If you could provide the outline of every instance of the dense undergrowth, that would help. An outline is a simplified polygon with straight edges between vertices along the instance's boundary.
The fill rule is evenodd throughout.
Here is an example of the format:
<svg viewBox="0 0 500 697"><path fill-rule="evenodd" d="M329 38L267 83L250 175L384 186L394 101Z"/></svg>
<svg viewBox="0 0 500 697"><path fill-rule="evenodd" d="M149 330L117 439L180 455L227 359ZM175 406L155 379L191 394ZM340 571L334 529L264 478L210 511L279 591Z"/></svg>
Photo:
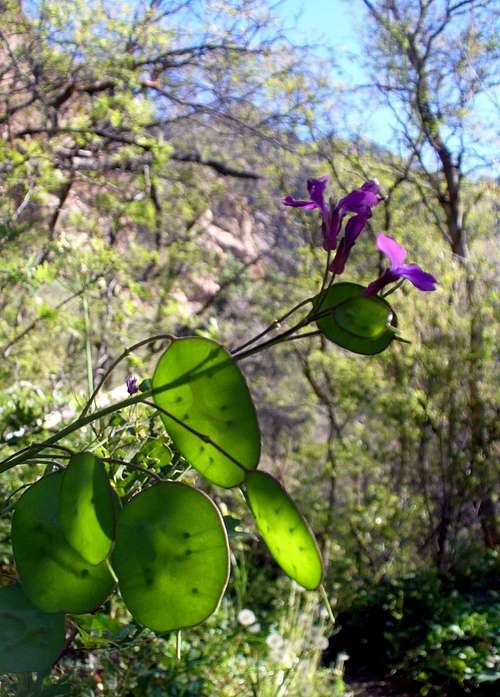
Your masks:
<svg viewBox="0 0 500 697"><path fill-rule="evenodd" d="M426 570L361 586L344 599L344 605L338 615L339 632L330 640L329 657L343 650L350 656L349 675L360 677L388 678L403 689L423 695L442 696L473 695L477 697L492 697L497 693L500 676L500 565L497 555L492 554L481 561L476 559L471 565L454 568L442 573Z"/></svg>

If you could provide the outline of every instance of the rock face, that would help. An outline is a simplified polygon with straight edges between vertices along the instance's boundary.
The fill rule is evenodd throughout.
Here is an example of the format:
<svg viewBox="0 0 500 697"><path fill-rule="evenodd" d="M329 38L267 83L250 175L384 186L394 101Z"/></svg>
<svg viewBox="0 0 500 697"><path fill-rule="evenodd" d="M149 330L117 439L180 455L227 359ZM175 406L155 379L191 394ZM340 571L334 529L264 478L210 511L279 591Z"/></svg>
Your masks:
<svg viewBox="0 0 500 697"><path fill-rule="evenodd" d="M205 260L213 269L212 276L202 275L193 277L191 284L180 283L179 287L175 286L171 294L181 303L188 303L191 312L197 313L231 281L235 282L243 273L255 281L261 275L272 251L272 245L269 235L269 228L271 224L271 216L262 215L253 216L249 210L236 201L229 206L226 201L222 207L207 208L192 226L190 232L199 238Z"/></svg>

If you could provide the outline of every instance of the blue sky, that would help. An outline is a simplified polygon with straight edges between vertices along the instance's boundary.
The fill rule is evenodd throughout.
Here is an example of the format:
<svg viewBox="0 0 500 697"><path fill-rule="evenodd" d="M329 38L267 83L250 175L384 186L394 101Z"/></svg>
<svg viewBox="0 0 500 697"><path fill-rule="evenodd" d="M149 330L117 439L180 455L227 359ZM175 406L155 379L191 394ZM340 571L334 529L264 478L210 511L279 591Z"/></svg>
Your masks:
<svg viewBox="0 0 500 697"><path fill-rule="evenodd" d="M330 50L339 70L334 76L334 82L352 85L360 85L369 83L368 73L361 67L362 43L364 34L363 19L365 15L363 3L359 0L285 0L279 11L289 26L294 25L296 16L301 16L294 29L289 32L290 37L298 42L322 44ZM381 109L376 111L358 111L356 118L358 127L362 127L365 137L374 142L385 145L391 141L390 115L389 110Z"/></svg>
<svg viewBox="0 0 500 697"><path fill-rule="evenodd" d="M367 40L364 23L365 11L362 0L284 0L278 12L289 27L296 25L288 34L299 43L321 43L330 49L339 69L338 73L333 76L333 82L349 85L361 85L369 83L369 74L362 68L363 48L363 40ZM500 171L499 136L497 127L499 114L500 93L490 91L477 99L473 113L490 125L481 133L485 144L475 151L480 155L485 155L489 160L492 156L497 160L488 173L493 176ZM390 147L393 140L392 125L395 119L389 109L381 107L375 108L373 101L368 108L352 109L352 117L356 124L358 131L363 133L365 138L377 144ZM295 18L300 12L300 21L295 24Z"/></svg>

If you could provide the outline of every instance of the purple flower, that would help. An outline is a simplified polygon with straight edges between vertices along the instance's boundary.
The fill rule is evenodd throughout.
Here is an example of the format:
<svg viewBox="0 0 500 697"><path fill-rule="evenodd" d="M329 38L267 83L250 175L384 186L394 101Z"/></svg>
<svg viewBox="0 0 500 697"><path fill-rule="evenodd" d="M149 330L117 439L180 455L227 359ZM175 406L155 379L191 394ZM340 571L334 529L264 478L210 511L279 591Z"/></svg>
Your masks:
<svg viewBox="0 0 500 697"><path fill-rule="evenodd" d="M354 190L338 201L336 205L326 205L324 198L324 191L328 182L328 177L324 176L318 179L308 179L307 184L310 200L297 200L290 196L282 200L284 205L303 208L307 210L320 209L322 217L323 247L326 251L336 249L338 236L340 232L345 215L349 213L355 214L348 222L346 228L346 236L342 241L335 259L332 263L331 269L338 273L342 272L351 249L367 221L372 216L372 210L382 199L379 193L379 183L375 180L370 180L364 183L361 188Z"/></svg>
<svg viewBox="0 0 500 697"><path fill-rule="evenodd" d="M128 393L131 395L137 392L138 390L137 379L134 375L129 375L126 379L126 384Z"/></svg>
<svg viewBox="0 0 500 697"><path fill-rule="evenodd" d="M424 291L434 291L437 281L434 276L422 270L420 266L416 264L405 264L406 250L393 239L381 233L377 237L377 248L390 258L391 267L385 271L381 276L367 287L363 294L366 296L375 295L384 287L400 278L406 278L418 289Z"/></svg>

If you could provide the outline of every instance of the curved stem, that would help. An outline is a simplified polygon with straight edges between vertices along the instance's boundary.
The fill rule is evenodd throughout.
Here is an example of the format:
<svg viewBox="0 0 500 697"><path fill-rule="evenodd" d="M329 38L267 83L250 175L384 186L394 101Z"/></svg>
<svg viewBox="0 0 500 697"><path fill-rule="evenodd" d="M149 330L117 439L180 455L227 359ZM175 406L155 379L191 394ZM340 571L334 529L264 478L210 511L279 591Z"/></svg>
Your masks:
<svg viewBox="0 0 500 697"><path fill-rule="evenodd" d="M167 339L173 342L177 337L169 333L163 333L149 337L138 342L125 349L111 364L102 377L90 396L89 399L81 413L79 418L84 418L91 406L91 405L104 383L118 364L134 351L143 346L163 339Z"/></svg>
<svg viewBox="0 0 500 697"><path fill-rule="evenodd" d="M110 405L78 419L56 433L41 443L30 446L12 455L0 462L0 473L9 469L23 462L27 459L32 457L45 449L52 446L60 440L83 427L98 419L136 403L143 402L145 397L153 395L153 390L122 400L116 404Z"/></svg>
<svg viewBox="0 0 500 697"><path fill-rule="evenodd" d="M30 445L0 461L0 473L5 471L32 458L49 447L63 448L71 453L71 449L56 445L62 439L74 432L98 419L135 404L142 403L149 405L160 411L164 411L155 404L146 399L168 388L168 385L146 391L105 407L90 414L87 413L96 395L104 382L116 365L130 353L143 345L162 339L168 339L172 342L178 338L171 334L162 333L140 341L126 349L110 366L92 394L80 417L41 443ZM277 336L245 351L241 351L233 356L233 360L238 361L282 342L315 335L316 331L302 334L295 334L298 330L317 319L330 313L333 307L318 313L310 313L291 328ZM169 413L163 412L169 417L218 450L242 470L247 471L242 465L207 436L192 429ZM310 302L312 298L308 298L302 305ZM287 316L293 313L290 311Z"/></svg>
<svg viewBox="0 0 500 697"><path fill-rule="evenodd" d="M258 340L274 329L279 327L280 324L302 307L314 300L314 296L302 301L293 307L286 313L278 319L275 320L257 335L245 343L230 351L231 354L236 354L257 341Z"/></svg>
<svg viewBox="0 0 500 697"><path fill-rule="evenodd" d="M402 278L390 289L384 293L381 294L381 297L385 298L391 294L396 291L405 283L406 279Z"/></svg>
<svg viewBox="0 0 500 697"><path fill-rule="evenodd" d="M110 457L99 457L99 461L108 462L114 464L118 464L123 466L143 473L154 479L159 482L163 481L162 477L157 473L153 471L141 466L118 458Z"/></svg>

